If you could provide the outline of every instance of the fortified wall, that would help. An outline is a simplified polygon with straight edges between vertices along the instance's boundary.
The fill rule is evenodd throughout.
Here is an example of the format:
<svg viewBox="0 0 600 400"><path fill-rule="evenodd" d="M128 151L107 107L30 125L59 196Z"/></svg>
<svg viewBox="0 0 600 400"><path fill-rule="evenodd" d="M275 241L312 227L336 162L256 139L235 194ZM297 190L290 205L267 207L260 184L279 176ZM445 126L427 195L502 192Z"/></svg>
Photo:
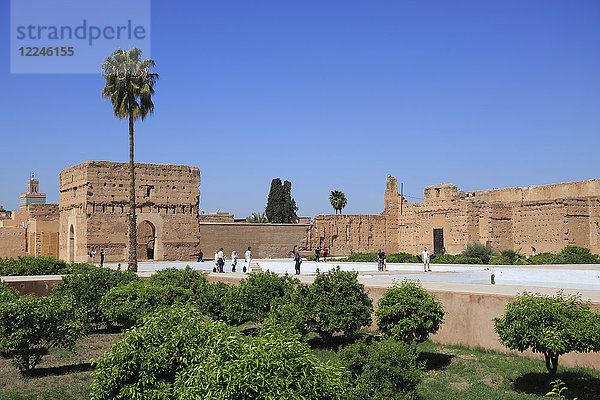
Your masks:
<svg viewBox="0 0 600 400"><path fill-rule="evenodd" d="M332 255L348 254L351 250L363 252L374 252L381 249L389 253L402 252L417 254L426 246L437 254L445 250L450 254L460 253L469 242L489 243L496 250L521 248L527 253L533 245L537 252L558 252L567 245L576 245L590 248L593 254L600 254L600 179L536 186L464 192L458 191L456 185L444 184L426 187L424 193L424 201L420 203L409 203L399 194L396 177L388 176L384 199L384 211L379 215L338 215L317 216L305 239L307 250L328 246Z"/></svg>
<svg viewBox="0 0 600 400"><path fill-rule="evenodd" d="M129 171L127 163L100 161L90 161L65 169L60 174L60 258L69 261L88 262L91 249L104 249L106 262L119 262L127 259L127 246ZM199 168L182 165L136 163L136 199L138 259L176 260L187 259L198 252L199 238L198 214L200 175Z"/></svg>

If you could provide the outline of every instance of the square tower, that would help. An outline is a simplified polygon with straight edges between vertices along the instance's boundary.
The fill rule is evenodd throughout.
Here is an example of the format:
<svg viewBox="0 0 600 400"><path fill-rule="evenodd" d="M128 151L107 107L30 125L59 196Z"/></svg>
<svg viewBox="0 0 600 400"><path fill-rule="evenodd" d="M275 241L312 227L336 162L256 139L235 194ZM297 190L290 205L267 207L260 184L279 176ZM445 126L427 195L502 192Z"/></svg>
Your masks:
<svg viewBox="0 0 600 400"><path fill-rule="evenodd" d="M66 169L60 173L60 258L67 261L90 262L89 251L104 249L106 262L119 262L127 260L128 234L129 163L99 161L89 161ZM198 222L200 173L198 168L182 165L135 163L136 185L137 260L174 260L185 259L199 251L199 227Z"/></svg>

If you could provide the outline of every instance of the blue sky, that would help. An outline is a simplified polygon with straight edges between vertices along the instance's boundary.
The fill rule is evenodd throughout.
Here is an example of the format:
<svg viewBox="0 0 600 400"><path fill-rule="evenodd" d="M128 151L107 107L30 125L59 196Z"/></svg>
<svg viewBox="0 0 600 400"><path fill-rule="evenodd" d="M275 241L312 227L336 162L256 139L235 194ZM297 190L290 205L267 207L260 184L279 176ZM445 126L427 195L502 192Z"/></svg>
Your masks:
<svg viewBox="0 0 600 400"><path fill-rule="evenodd" d="M427 185L453 182L464 191L598 178L600 135L600 1L591 1L327 1L154 1L151 8L151 54L160 77L156 87L155 115L136 126L136 161L195 165L201 169L201 208L207 211L233 211L238 218L263 209L272 177L291 180L300 216L332 212L327 195L334 189L345 191L349 201L344 213L380 213L387 174L396 176L416 202ZM61 169L88 160L128 161L127 123L113 118L111 105L99 97L103 84L100 74L10 74L9 0L0 0L1 29L4 40L0 40L0 130L2 139L0 201L6 208L16 209L30 170L36 173L49 202L58 202L58 175Z"/></svg>

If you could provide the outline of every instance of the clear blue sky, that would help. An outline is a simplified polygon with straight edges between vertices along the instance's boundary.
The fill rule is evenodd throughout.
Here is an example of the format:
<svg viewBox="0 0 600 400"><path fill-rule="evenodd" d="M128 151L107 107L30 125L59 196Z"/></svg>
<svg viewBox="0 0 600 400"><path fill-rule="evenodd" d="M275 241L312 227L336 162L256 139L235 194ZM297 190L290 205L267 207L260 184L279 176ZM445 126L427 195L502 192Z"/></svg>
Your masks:
<svg viewBox="0 0 600 400"><path fill-rule="evenodd" d="M160 78L156 86L155 115L136 126L136 161L195 165L201 169L201 209L234 212L239 218L264 208L272 177L291 180L300 216L332 212L327 196L332 189L344 190L349 200L345 213L379 213L382 209L386 175L396 175L409 195L422 198L424 186L440 183L456 183L463 191L598 178L600 139L600 2L588 0L468 1L156 1L152 1L152 53ZM16 209L30 171L35 171L50 202L58 202L58 174L63 168L88 160L128 161L127 123L113 118L111 104L100 99L103 82L99 74L29 75L10 74L9 43L9 0L0 0L1 29L0 52L0 130L2 139L0 200L5 208Z"/></svg>

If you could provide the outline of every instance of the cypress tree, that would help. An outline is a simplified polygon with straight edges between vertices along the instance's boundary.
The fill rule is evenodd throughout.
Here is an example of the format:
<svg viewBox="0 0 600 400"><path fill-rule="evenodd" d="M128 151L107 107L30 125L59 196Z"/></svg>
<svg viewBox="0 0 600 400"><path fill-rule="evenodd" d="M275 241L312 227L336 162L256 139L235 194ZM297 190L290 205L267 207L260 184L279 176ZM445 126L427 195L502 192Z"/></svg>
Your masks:
<svg viewBox="0 0 600 400"><path fill-rule="evenodd" d="M274 178L271 183L271 187L269 193L265 213L269 222L276 223L296 223L298 219L296 212L298 208L295 201L291 195L291 182L286 180L283 184L280 178Z"/></svg>
<svg viewBox="0 0 600 400"><path fill-rule="evenodd" d="M296 212L298 208L295 201L291 195L291 182L287 180L283 184L284 202L284 206L285 218L284 222L289 223L296 223L298 219Z"/></svg>
<svg viewBox="0 0 600 400"><path fill-rule="evenodd" d="M267 201L265 212L267 217L269 221L275 223L279 223L284 222L284 218L285 214L284 209L284 192L282 183L280 178L274 178L271 183L271 185Z"/></svg>

